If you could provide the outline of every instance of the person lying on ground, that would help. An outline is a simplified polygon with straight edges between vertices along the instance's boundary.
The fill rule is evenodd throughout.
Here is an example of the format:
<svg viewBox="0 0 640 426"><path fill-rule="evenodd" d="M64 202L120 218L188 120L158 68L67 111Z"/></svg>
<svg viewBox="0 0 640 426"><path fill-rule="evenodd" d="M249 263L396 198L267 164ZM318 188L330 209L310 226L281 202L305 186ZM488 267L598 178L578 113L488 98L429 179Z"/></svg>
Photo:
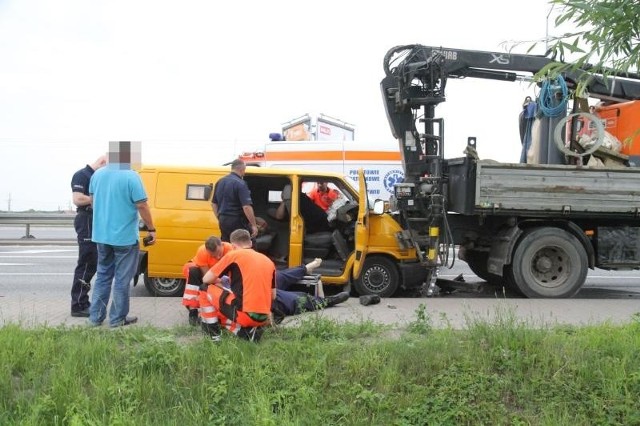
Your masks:
<svg viewBox="0 0 640 426"><path fill-rule="evenodd" d="M316 311L342 303L349 299L349 292L342 292L335 295L325 297L321 280L318 278L315 289L315 296L301 291L290 291L289 288L293 285L303 280L305 276L312 274L314 269L320 266L322 260L318 258L308 264L292 268L276 271L276 297L272 305L273 324L279 324L287 316L297 315L305 312Z"/></svg>

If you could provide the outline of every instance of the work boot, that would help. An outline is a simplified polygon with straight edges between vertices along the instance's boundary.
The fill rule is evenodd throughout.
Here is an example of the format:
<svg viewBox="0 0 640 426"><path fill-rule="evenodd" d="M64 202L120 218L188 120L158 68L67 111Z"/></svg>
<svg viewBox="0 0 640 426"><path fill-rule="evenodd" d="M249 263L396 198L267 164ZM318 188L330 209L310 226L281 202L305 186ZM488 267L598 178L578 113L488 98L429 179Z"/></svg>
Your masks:
<svg viewBox="0 0 640 426"><path fill-rule="evenodd" d="M326 304L327 307L331 307L344 302L348 300L350 295L349 296L349 292L341 292L339 293L325 298Z"/></svg>
<svg viewBox="0 0 640 426"><path fill-rule="evenodd" d="M112 329L116 328L130 325L134 324L138 322L138 317L134 316L126 316L125 319L115 324L109 324Z"/></svg>
<svg viewBox="0 0 640 426"><path fill-rule="evenodd" d="M314 269L318 268L321 264L322 263L322 259L320 258L315 258L313 261L305 265L307 273L308 274L312 274Z"/></svg>
<svg viewBox="0 0 640 426"><path fill-rule="evenodd" d="M71 312L71 316L74 317L90 317L89 308L83 308L85 309L77 310L72 310Z"/></svg>
<svg viewBox="0 0 640 426"><path fill-rule="evenodd" d="M237 332L237 337L250 341L257 343L259 342L263 333L263 327L243 327Z"/></svg>
<svg viewBox="0 0 640 426"><path fill-rule="evenodd" d="M380 297L377 295L362 295L364 296L360 296L359 301L361 305L366 306L380 303Z"/></svg>
<svg viewBox="0 0 640 426"><path fill-rule="evenodd" d="M194 326L195 326L200 322L198 310L196 309L189 309L188 319L189 323L189 325Z"/></svg>
<svg viewBox="0 0 640 426"><path fill-rule="evenodd" d="M202 330L204 334L208 337L214 342L221 342L221 329L220 324L217 322L212 324L202 323Z"/></svg>

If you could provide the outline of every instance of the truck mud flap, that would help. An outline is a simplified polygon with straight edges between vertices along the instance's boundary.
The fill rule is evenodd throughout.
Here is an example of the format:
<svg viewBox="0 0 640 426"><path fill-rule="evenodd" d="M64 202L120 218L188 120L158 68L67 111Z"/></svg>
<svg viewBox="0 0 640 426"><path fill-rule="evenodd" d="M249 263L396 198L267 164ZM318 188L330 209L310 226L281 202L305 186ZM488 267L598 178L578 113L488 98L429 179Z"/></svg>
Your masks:
<svg viewBox="0 0 640 426"><path fill-rule="evenodd" d="M492 240L491 248L487 264L487 269L489 273L502 277L503 275L503 267L510 263L514 245L523 231L516 226L501 229L498 233Z"/></svg>

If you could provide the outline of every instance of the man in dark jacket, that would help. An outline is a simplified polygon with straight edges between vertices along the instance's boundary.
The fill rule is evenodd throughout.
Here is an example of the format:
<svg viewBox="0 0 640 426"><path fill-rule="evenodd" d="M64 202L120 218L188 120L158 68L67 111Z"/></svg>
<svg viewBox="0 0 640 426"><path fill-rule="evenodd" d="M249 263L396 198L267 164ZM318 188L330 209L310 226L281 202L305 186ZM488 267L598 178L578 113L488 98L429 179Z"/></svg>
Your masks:
<svg viewBox="0 0 640 426"><path fill-rule="evenodd" d="M96 245L92 240L92 229L93 211L88 190L91 177L96 170L104 166L107 162L107 156L103 155L90 165L88 164L83 168L74 173L71 182L72 200L77 209L77 213L74 219L74 227L77 235L78 249L78 261L75 269L71 293L71 316L76 317L88 317L90 303L88 294L91 287L90 283L97 270L97 250Z"/></svg>
<svg viewBox="0 0 640 426"><path fill-rule="evenodd" d="M231 173L218 181L215 186L212 203L212 209L218 221L221 234L221 241L230 242L230 234L237 229L246 229L253 240L258 234L258 229L252 203L251 194L247 184L243 179L246 169L244 161L237 159L231 163Z"/></svg>

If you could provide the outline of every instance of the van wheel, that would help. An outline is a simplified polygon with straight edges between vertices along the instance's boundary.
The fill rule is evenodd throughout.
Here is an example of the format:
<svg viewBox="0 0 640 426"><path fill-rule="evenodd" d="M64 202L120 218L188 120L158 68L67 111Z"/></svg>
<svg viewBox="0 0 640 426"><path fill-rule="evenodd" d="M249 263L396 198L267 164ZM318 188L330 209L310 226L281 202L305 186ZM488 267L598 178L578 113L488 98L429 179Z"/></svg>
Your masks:
<svg viewBox="0 0 640 426"><path fill-rule="evenodd" d="M171 278L153 277L149 278L145 274L144 281L145 286L150 293L155 296L163 297L182 296L184 293L185 283L185 279Z"/></svg>
<svg viewBox="0 0 640 426"><path fill-rule="evenodd" d="M585 282L588 270L588 261L586 251L577 238L565 230L550 227L535 229L525 234L523 238L518 242L512 258L512 264L509 270L510 279L525 296L532 298L566 298L575 295Z"/></svg>
<svg viewBox="0 0 640 426"><path fill-rule="evenodd" d="M394 262L387 258L382 256L371 256L366 258L359 278L354 281L354 285L355 289L359 295L377 295L381 297L388 297L394 294L399 286L400 274Z"/></svg>

